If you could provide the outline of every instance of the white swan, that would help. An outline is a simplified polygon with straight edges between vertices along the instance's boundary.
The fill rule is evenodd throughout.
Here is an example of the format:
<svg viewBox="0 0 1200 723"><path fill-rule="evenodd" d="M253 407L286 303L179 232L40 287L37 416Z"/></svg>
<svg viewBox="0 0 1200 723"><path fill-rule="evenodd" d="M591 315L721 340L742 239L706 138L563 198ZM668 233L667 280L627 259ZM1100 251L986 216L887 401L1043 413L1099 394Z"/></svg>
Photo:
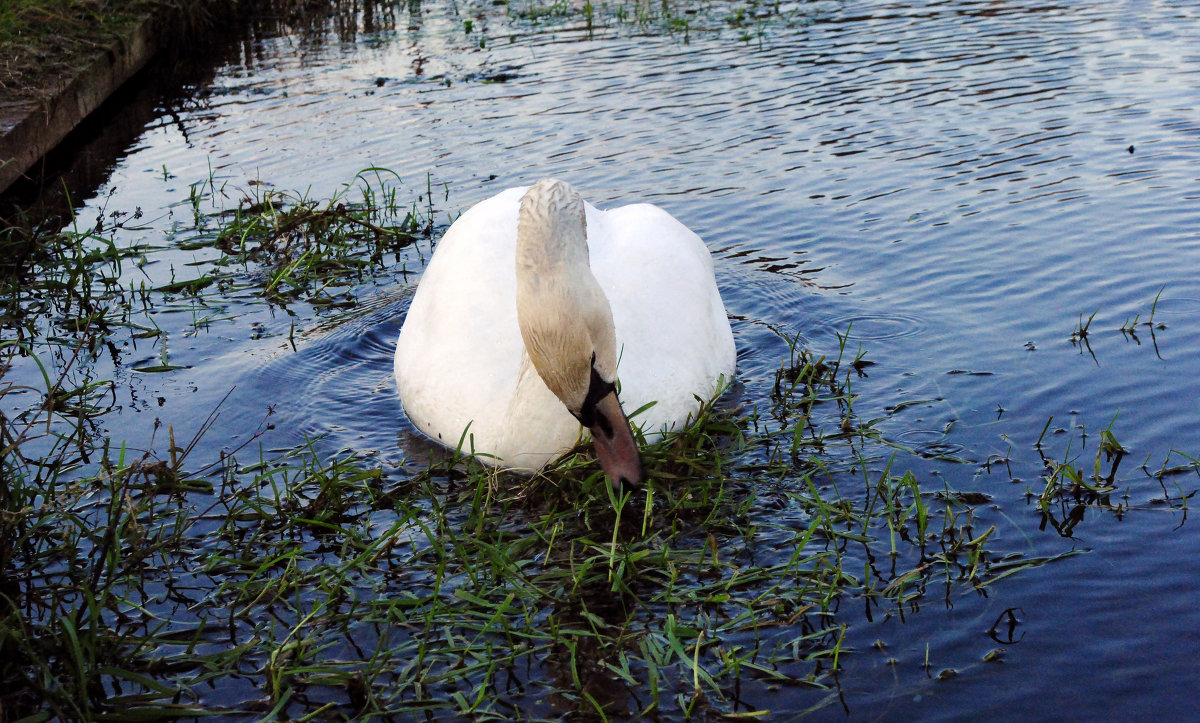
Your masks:
<svg viewBox="0 0 1200 723"><path fill-rule="evenodd" d="M643 203L601 212L583 200L570 185L550 178L528 188L512 188L472 207L455 221L438 244L415 293L397 341L394 375L407 416L419 430L450 448L459 444L488 463L523 472L537 471L579 443L583 424L591 431L598 457L612 484L640 483L643 475L636 445L614 389L617 375L626 410L656 403L634 419L652 441L668 428L682 426L718 389L721 379L733 380L736 353L731 330L715 281L711 256L699 237L662 209Z"/></svg>

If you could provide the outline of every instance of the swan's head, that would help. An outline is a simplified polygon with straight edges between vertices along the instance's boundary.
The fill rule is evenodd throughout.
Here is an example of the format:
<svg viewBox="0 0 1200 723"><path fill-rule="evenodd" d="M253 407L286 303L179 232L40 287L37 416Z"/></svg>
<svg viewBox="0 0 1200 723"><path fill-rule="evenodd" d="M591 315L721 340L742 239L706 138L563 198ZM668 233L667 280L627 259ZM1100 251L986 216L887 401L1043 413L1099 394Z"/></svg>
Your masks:
<svg viewBox="0 0 1200 723"><path fill-rule="evenodd" d="M520 200L516 261L518 321L525 347L536 372L572 415L590 430L600 462L614 488L642 483L644 474L635 440L616 393L616 341L611 306L591 271L587 244L585 208L582 198L569 184L549 178L531 187Z"/></svg>

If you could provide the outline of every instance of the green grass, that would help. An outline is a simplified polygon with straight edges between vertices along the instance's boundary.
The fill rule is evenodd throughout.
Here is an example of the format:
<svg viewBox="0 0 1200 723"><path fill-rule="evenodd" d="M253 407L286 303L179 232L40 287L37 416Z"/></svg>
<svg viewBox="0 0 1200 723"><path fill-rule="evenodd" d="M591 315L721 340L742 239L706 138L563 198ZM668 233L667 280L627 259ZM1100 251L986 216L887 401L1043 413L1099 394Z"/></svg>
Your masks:
<svg viewBox="0 0 1200 723"><path fill-rule="evenodd" d="M413 190L383 169L366 169L327 199L259 184L236 190L214 176L193 185L164 233L136 213L104 212L95 223L77 219L62 232L11 225L0 234L7 247L0 398L0 707L6 719L155 719L216 714L247 719L412 717L500 719L769 716L773 700L818 710L839 700L839 671L860 664L864 615L911 616L927 601L975 593L1077 552L1032 554L1026 540L996 526L992 497L921 473L931 461L885 437L882 422L859 413L869 359L842 339L825 357L790 340L761 397L706 405L694 425L644 449L649 481L642 491L615 497L589 450L581 449L532 479L512 477L453 453L390 471L351 451L330 451L317 440L293 449L268 449L269 417L238 448L224 450L217 410L186 440L167 422L150 440L113 437L118 379L98 376L112 347L149 345L158 355L134 371L169 374L180 365L166 350L177 329L157 327L155 311L188 307L196 316L189 334L208 334L209 319L268 308L311 320L332 306L353 306L376 281L389 284L422 258L436 232L434 204L448 195L427 181ZM1125 454L1111 425L1101 432L1090 472L1079 463L1087 432L1056 456L1044 451L1045 471L1029 499L1046 524L1067 535L1088 510L1128 514L1118 463ZM1197 461L1177 453L1146 475L1162 484L1168 506L1186 510ZM162 281L146 274L160 257L184 250L196 259ZM937 462L971 480L976 466L947 457Z"/></svg>
<svg viewBox="0 0 1200 723"><path fill-rule="evenodd" d="M427 711L486 718L555 717L561 708L624 717L636 714L695 715L704 710L731 712L729 692L742 684L802 686L819 702L836 695L836 670L854 653L842 644L856 617L838 612L843 597L865 597L883 609L912 605L935 582L978 588L1048 559L991 560L987 536L971 530L971 507L929 494L910 473L866 479L866 497L857 501L842 494L869 465L835 475L817 456L796 455L796 426L752 429L751 414L707 407L696 425L646 450L649 481L644 492L615 498L593 459L580 452L527 484L454 456L408 479L391 479L351 455L324 459L311 447L260 456L251 442L213 467L190 466L186 451L171 440L172 459L130 459L123 450L107 449L94 476L9 487L3 539L6 599L5 710L83 719L114 715L169 716L205 713L366 716ZM821 362L801 368L781 367L781 377L801 379L777 400L801 425L818 406L839 403L838 365ZM204 702L203 690L250 680L253 692L219 706ZM902 563L889 575L863 561L867 550ZM5 478L30 481L37 474L30 464ZM840 431L821 440L827 446L849 439Z"/></svg>
<svg viewBox="0 0 1200 723"><path fill-rule="evenodd" d="M123 451L107 450L94 477L11 487L4 560L9 591L5 709L81 719L132 711L154 716L219 711L249 715L270 711L295 716L321 711L353 717L432 710L488 718L554 716L543 700L552 695L579 712L693 714L703 709L728 710L727 690L746 677L830 692L846 625L836 612L841 596L869 595L885 606L912 601L936 575L984 583L988 564L955 517L929 510L912 475L880 477L863 505L841 497L818 459L795 460L794 427L751 433L746 415L706 407L698 424L646 450L649 481L644 492L615 499L596 463L580 452L527 484L453 457L409 479L389 479L350 456L324 460L311 447L239 462L251 444L211 469L188 474L186 453L167 460L129 459ZM857 578L848 569L853 547L879 543L884 529L935 553L928 563L891 580ZM776 403L804 413L838 400L837 364L821 364L824 370L781 368L781 376L797 378ZM196 691L236 678L254 681L256 694L227 707L202 706ZM808 519L801 526L779 525L763 507L763 497ZM6 477L29 480L37 475L33 464ZM761 540L771 539L774 553L761 561ZM633 700L614 701L612 687L624 688ZM519 693L497 697L493 690L516 685ZM934 535L930 515L943 525Z"/></svg>

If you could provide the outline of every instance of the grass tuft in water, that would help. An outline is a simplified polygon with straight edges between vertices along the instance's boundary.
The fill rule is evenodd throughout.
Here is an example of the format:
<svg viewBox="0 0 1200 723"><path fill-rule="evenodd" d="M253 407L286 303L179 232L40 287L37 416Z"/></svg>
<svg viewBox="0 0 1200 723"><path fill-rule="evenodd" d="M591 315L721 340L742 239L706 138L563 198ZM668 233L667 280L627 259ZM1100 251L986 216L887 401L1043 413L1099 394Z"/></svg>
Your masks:
<svg viewBox="0 0 1200 723"><path fill-rule="evenodd" d="M579 23L588 34L630 28L637 31L669 34L688 44L693 32L711 34L732 32L743 43L755 42L761 47L770 34L806 26L813 22L821 10L798 5L787 6L776 3L761 3L754 0L745 1L700 3L675 0L617 0L593 2L589 0L505 0L499 4L508 6L508 14L520 21L553 29L576 29Z"/></svg>

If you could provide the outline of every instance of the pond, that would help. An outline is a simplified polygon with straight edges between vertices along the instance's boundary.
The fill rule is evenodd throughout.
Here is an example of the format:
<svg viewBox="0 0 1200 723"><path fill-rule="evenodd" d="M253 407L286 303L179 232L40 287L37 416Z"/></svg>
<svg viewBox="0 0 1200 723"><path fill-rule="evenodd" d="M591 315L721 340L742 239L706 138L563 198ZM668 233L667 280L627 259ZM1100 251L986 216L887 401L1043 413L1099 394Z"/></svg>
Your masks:
<svg viewBox="0 0 1200 723"><path fill-rule="evenodd" d="M155 287L204 277L221 254L192 221L278 189L327 200L361 176L442 230L459 212L503 189L553 175L570 181L600 208L647 200L665 208L706 239L740 352L734 403L767 405L790 341L818 356L861 353L872 364L849 376L853 418L893 445L863 466L871 475L912 473L925 490L972 501L973 529L997 555L1053 561L975 586L945 576L885 611L868 596L846 595L836 606L840 651L835 675L804 681L813 666L785 669L788 681L755 674L717 685L734 704L711 701L711 712L811 713L822 718L1140 718L1194 714L1200 615L1192 590L1200 574L1200 537L1189 514L1200 442L1200 116L1200 8L1184 2L1014 1L733 3L575 7L417 0L350 25L248 37L206 75L158 108L75 207L77 227L107 226L114 245L157 247L117 271L121 287ZM88 368L113 383L109 410L92 433L166 456L166 424L180 444L206 430L190 453L197 462L235 449L281 450L309 441L322 456L352 452L396 484L421 473L436 455L405 420L390 377L392 348L430 244L395 250L369 278L282 303L264 303L236 279L261 273L250 265L217 282L204 303L182 292L154 304L154 334L119 337ZM1113 492L1038 503L1060 462L1091 475L1096 460L1099 478L1115 469ZM808 525L783 504L777 519L755 506L760 535L746 549L768 561L794 554L771 530ZM254 685L236 677L205 681L200 702L235 707L255 698ZM477 694L511 699L526 716L569 716L573 704L524 700L511 681ZM619 717L647 709L633 684L596 705ZM846 558L854 578L899 564L860 551ZM871 499L862 472L836 481L842 495ZM1128 452L1118 469L1099 453L1110 438ZM8 378L35 385L35 366L16 363ZM342 659L379 641L358 639L333 650ZM521 672L527 683L562 673L544 660L545 670ZM432 525L404 544L437 546ZM685 711L663 703L664 718Z"/></svg>

